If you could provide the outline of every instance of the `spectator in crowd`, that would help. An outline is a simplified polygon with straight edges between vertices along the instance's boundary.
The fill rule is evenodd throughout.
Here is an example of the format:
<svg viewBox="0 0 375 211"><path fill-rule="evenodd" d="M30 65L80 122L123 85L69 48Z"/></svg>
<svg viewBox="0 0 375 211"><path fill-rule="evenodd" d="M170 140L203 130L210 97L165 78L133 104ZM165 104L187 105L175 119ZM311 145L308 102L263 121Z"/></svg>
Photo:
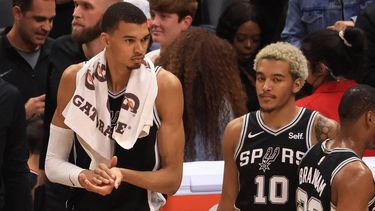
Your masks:
<svg viewBox="0 0 375 211"><path fill-rule="evenodd" d="M197 9L198 4L196 0L181 0L177 1L173 0L150 0L150 9L152 20L151 25L151 29L152 37L153 41L160 44L160 49L154 50L148 53L146 56L155 62L159 57L161 52L169 45L184 31L188 29L191 25Z"/></svg>
<svg viewBox="0 0 375 211"><path fill-rule="evenodd" d="M255 87L255 72L253 69L253 61L257 52L261 49L263 41L262 30L260 24L260 20L255 11L255 9L248 1L238 0L230 4L222 14L220 17L216 30L217 35L232 44L237 54L237 60L239 64L241 80L246 92L248 98L247 107L250 112L259 109L259 105L256 94Z"/></svg>
<svg viewBox="0 0 375 211"><path fill-rule="evenodd" d="M328 139L321 143L317 144L311 149L307 153L301 161L298 172L299 176L299 180L296 197L297 210L307 210L314 206L313 210L374 210L375 192L374 179L371 170L361 159L366 148L375 148L375 88L365 85L358 85L347 90L343 96L338 109L341 122L341 127L339 135L333 139ZM314 179L319 177L319 180Z"/></svg>
<svg viewBox="0 0 375 211"><path fill-rule="evenodd" d="M365 83L375 87L375 53L374 55L375 49L375 2L374 2L365 9L363 13L359 14L356 21L356 27L360 28L365 32L368 42L366 57L366 64L364 72L365 72L365 75L362 81Z"/></svg>
<svg viewBox="0 0 375 211"><path fill-rule="evenodd" d="M325 29L314 32L308 35L303 39L301 49L309 63L309 72L306 82L312 86L313 90L312 94L297 101L297 105L310 109L318 111L325 116L339 122L338 110L338 106L342 96L346 90L356 85L355 78L360 74L363 69L364 57L366 42L365 35L360 29L354 28L347 28L346 30L338 32L330 29Z"/></svg>
<svg viewBox="0 0 375 211"><path fill-rule="evenodd" d="M179 78L183 86L185 107L184 105L184 122L186 142L185 153L185 161L217 160L222 159L220 151L221 141L225 125L233 118L242 115L246 112L246 96L240 82L240 74L236 60L236 56L234 50L230 44L204 29L194 27L184 32L171 44L161 54L160 61L160 65L174 74Z"/></svg>
<svg viewBox="0 0 375 211"><path fill-rule="evenodd" d="M27 165L28 153L28 149L26 140L25 129L26 124L25 117L25 111L22 98L18 90L14 87L0 78L0 115L1 119L0 124L0 185L0 210L13 211L32 211L32 206L31 189L29 183L29 169Z"/></svg>
<svg viewBox="0 0 375 211"><path fill-rule="evenodd" d="M365 50L367 45L366 38L363 31L357 28L348 27L346 30L338 32L330 29L324 29L313 33L307 36L303 39L301 49L309 62L309 74L306 81L312 89L312 94L299 99L296 103L300 106L318 111L325 116L339 122L338 108L340 100L345 91L357 84L356 79L362 78L365 55ZM375 150L366 150L366 156L375 155Z"/></svg>
<svg viewBox="0 0 375 211"><path fill-rule="evenodd" d="M28 119L35 115L40 115L44 113L46 85L47 85L47 73L49 62L49 54L52 41L48 38L48 34L52 28L52 24L55 13L55 0L14 0L12 10L14 22L13 26L0 36L0 77L14 85L20 90L26 110L26 118Z"/></svg>
<svg viewBox="0 0 375 211"><path fill-rule="evenodd" d="M307 61L300 50L288 43L278 42L267 46L258 53L254 62L254 68L256 72L256 88L260 105L260 110L252 112L231 121L225 129L223 141L224 171L223 191L218 210L223 211L236 210L235 208L242 210L287 211L296 210L295 199L295 192L298 180L297 171L298 165L304 154L312 145L336 135L337 125L335 121L328 119L317 112L299 107L295 103L295 95L302 87L308 73L307 66Z"/></svg>
<svg viewBox="0 0 375 211"><path fill-rule="evenodd" d="M57 182L71 187L77 191L75 197L68 201L71 210L91 211L142 210L159 210L166 200L162 194L175 194L181 182L183 157L184 131L182 118L183 112L183 100L181 84L173 74L161 68L153 68L153 64L148 59L143 60L151 37L147 24L147 18L140 9L128 2L120 2L110 6L104 14L101 25L103 32L101 36L106 48L86 63L82 63L70 66L63 74L59 88L57 107L52 121L49 142L46 159L46 174L51 181ZM81 166L67 162L75 134L91 160L88 166ZM90 109L82 104L90 105ZM82 107L88 108L83 112Z"/></svg>
<svg viewBox="0 0 375 211"><path fill-rule="evenodd" d="M348 26L353 26L357 16L374 0L365 0L361 1L355 0L329 1L331 0L289 0L289 4L285 26L280 37L289 42L297 47L301 47L301 41L303 37L311 33L328 27L329 28L338 31L344 30Z"/></svg>

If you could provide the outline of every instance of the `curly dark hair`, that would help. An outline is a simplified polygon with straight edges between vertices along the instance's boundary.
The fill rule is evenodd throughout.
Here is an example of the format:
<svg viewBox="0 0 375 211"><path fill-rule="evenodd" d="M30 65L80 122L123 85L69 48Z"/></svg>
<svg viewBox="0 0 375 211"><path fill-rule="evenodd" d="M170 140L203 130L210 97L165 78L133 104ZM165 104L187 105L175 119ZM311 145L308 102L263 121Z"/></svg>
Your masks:
<svg viewBox="0 0 375 211"><path fill-rule="evenodd" d="M220 151L221 147L220 140L222 136L224 127L233 117L237 117L247 112L246 106L247 98L241 84L240 75L235 53L231 45L226 41L203 29L193 27L182 33L179 38L172 43L161 55L158 63L166 69L176 75L180 80L183 86L185 107L184 110L184 122L186 138L185 157L185 161L191 161L196 160L196 146L195 139L197 134L202 136L203 145L206 149L207 154L217 159L222 159Z"/></svg>

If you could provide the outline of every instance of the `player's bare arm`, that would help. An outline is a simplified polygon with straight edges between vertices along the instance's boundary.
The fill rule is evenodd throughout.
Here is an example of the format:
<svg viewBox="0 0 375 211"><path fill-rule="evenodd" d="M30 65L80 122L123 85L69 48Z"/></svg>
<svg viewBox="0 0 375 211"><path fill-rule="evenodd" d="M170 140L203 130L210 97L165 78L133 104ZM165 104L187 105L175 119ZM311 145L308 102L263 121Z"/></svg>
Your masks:
<svg viewBox="0 0 375 211"><path fill-rule="evenodd" d="M235 202L238 192L238 173L236 165L234 158L235 151L237 146L239 142L243 121L243 117L241 117L233 120L228 124L225 130L222 145L222 150L225 164L224 165L224 173L222 194L218 208L218 211L226 211L235 210L234 206Z"/></svg>
<svg viewBox="0 0 375 211"><path fill-rule="evenodd" d="M62 113L66 106L69 102L73 95L76 87L76 76L77 72L81 69L83 64L79 64L75 64L68 67L64 72L61 79L58 90L57 101L57 106L52 120L52 124L63 128L67 128L69 127L64 124L64 118L62 114Z"/></svg>
<svg viewBox="0 0 375 211"><path fill-rule="evenodd" d="M338 133L340 128L338 123L335 121L324 116L320 114L319 113L315 119L312 134L312 143L313 145L319 142L321 142L329 138L331 139L335 138Z"/></svg>
<svg viewBox="0 0 375 211"><path fill-rule="evenodd" d="M351 211L355 210L360 211L368 211L368 204L373 198L375 193L374 184L371 172L367 166L360 161L354 161L344 166L337 174L333 180L332 185L332 191L331 195L332 201L336 206L336 211Z"/></svg>

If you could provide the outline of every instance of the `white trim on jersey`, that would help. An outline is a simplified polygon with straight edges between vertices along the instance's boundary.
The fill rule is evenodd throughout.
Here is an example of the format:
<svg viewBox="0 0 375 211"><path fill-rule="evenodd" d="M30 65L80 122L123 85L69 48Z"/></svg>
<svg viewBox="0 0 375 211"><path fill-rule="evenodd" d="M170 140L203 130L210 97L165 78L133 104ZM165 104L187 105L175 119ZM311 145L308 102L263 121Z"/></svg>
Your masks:
<svg viewBox="0 0 375 211"><path fill-rule="evenodd" d="M156 211L160 209L166 202L166 198L160 193L147 190L147 199L150 210L151 211ZM152 170L153 171L155 171L159 169L160 167L160 159L158 151L158 142L157 135L156 133L155 147L154 145L155 157L155 164ZM156 106L154 106L154 122L159 129L160 125L160 120L158 115L157 112Z"/></svg>
<svg viewBox="0 0 375 211"><path fill-rule="evenodd" d="M166 204L166 199L161 193L148 190L147 191L147 199L150 210L151 211L155 211L159 210L162 206ZM154 167L152 171L157 171L160 167L160 159L158 151L158 142L157 135L156 133L155 147L154 145L155 155L155 163ZM161 125L161 122L155 105L154 103L153 112L154 122L159 129ZM155 72L156 76L162 68L159 66L154 67Z"/></svg>
<svg viewBox="0 0 375 211"><path fill-rule="evenodd" d="M108 89L108 94L111 98L116 99L120 97L123 97L123 93L124 94L126 90L126 85L123 89L116 93L114 93Z"/></svg>
<svg viewBox="0 0 375 211"><path fill-rule="evenodd" d="M243 122L241 131L239 140L238 141L234 155L234 160L236 160L239 153L242 149L244 141L246 138L246 129L247 129L250 117L250 113L247 113L247 114L243 116Z"/></svg>
<svg viewBox="0 0 375 211"><path fill-rule="evenodd" d="M157 110L155 104L153 110L154 120L156 121L158 129L160 127L160 123L161 123ZM161 66L156 66L155 69L155 74L157 75L161 69Z"/></svg>
<svg viewBox="0 0 375 211"><path fill-rule="evenodd" d="M315 111L312 112L314 113L312 113L308 122L307 128L306 131L306 143L307 149L310 149L312 146L312 141L311 143L312 137L313 132L312 132L315 119L318 115L319 113Z"/></svg>
<svg viewBox="0 0 375 211"><path fill-rule="evenodd" d="M293 120L284 126L279 129L275 130L271 128L268 127L263 121L261 117L261 112L258 110L256 113L256 118L260 127L266 132L272 135L276 136L291 128L297 124L302 117L306 109L302 107L301 107L299 112Z"/></svg>

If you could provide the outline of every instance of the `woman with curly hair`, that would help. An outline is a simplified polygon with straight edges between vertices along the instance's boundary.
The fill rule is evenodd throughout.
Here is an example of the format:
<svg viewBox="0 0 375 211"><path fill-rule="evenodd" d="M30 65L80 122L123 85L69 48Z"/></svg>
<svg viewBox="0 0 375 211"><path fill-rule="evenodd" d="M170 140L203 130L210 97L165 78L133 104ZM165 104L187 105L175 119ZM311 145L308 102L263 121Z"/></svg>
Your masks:
<svg viewBox="0 0 375 211"><path fill-rule="evenodd" d="M221 146L220 142L226 124L232 119L246 113L246 95L241 84L240 74L236 60L235 52L230 44L211 33L203 29L197 28L192 28L186 31L163 52L160 57L159 64L177 76L180 80L182 84L184 93L184 122L186 142L185 147L185 161L210 160L214 160L223 159L220 152Z"/></svg>

